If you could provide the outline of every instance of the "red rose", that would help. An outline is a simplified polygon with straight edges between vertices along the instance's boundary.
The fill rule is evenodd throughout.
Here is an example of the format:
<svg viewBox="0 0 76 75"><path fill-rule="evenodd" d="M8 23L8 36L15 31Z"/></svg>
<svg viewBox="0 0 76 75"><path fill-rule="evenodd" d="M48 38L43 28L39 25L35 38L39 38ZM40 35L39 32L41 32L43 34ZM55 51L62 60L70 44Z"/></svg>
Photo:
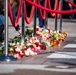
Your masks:
<svg viewBox="0 0 76 75"><path fill-rule="evenodd" d="M39 31L39 28L36 28L36 31Z"/></svg>
<svg viewBox="0 0 76 75"><path fill-rule="evenodd" d="M40 45L41 50L46 50L46 46L42 45Z"/></svg>
<svg viewBox="0 0 76 75"><path fill-rule="evenodd" d="M36 34L37 37L41 35L40 34Z"/></svg>
<svg viewBox="0 0 76 75"><path fill-rule="evenodd" d="M35 42L36 47L40 46L39 45L39 42Z"/></svg>

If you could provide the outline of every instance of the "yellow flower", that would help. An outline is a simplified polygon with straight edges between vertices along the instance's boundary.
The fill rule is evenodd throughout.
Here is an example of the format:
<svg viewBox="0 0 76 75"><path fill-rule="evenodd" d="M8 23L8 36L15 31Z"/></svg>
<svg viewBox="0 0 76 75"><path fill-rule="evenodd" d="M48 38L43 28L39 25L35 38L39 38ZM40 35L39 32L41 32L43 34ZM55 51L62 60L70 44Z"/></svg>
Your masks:
<svg viewBox="0 0 76 75"><path fill-rule="evenodd" d="M33 30L33 27L30 27L29 30Z"/></svg>

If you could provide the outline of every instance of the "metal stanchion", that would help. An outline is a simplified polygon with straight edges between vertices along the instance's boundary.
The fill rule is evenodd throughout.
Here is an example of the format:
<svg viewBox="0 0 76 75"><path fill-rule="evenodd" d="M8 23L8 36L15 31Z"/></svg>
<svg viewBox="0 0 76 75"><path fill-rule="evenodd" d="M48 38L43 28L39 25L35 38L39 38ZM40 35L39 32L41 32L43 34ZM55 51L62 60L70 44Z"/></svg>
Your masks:
<svg viewBox="0 0 76 75"><path fill-rule="evenodd" d="M37 8L35 7L34 19L34 25L33 36L37 35L36 34L36 22L37 12ZM37 2L37 1L36 0L36 2Z"/></svg>
<svg viewBox="0 0 76 75"><path fill-rule="evenodd" d="M1 55L0 56L0 61L9 61L16 60L16 58L12 57L14 56L8 55L8 0L3 1L6 3L4 3L5 5L5 27L4 25L5 31L5 39L4 37L5 41L5 53Z"/></svg>
<svg viewBox="0 0 76 75"><path fill-rule="evenodd" d="M60 32L62 32L62 14L60 14ZM61 1L61 11L63 7L63 0L59 0Z"/></svg>
<svg viewBox="0 0 76 75"><path fill-rule="evenodd" d="M46 12L46 17L44 21L44 25L47 30L48 24L48 12Z"/></svg>
<svg viewBox="0 0 76 75"><path fill-rule="evenodd" d="M55 15L55 30L57 30L57 12ZM56 11L58 8L58 2L56 5Z"/></svg>
<svg viewBox="0 0 76 75"><path fill-rule="evenodd" d="M22 33L21 42L24 43L24 34L25 28L24 17L24 5L23 3L22 10ZM23 0L22 0L23 2L25 1Z"/></svg>
<svg viewBox="0 0 76 75"><path fill-rule="evenodd" d="M44 21L45 28L47 29L48 25L48 13L46 13L46 17Z"/></svg>

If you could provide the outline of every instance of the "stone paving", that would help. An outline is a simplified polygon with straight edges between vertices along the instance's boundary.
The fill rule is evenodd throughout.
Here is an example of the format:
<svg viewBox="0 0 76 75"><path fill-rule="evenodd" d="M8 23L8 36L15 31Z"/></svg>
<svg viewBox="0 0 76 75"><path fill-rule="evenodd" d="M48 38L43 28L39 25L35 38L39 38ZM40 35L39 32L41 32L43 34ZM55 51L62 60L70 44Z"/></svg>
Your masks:
<svg viewBox="0 0 76 75"><path fill-rule="evenodd" d="M62 45L59 47L47 48L47 50L45 51L43 51L37 55L32 57L23 57L22 59L14 61L7 62L5 61L0 61L0 75L11 75L9 74L14 75L65 75L63 74L68 75L76 75L76 53L75 55L76 51L76 48L69 47L67 48L63 46L66 46L68 44L72 44L76 46L76 22L75 18L74 20L67 19L63 19L63 29L61 30L65 31L65 29L68 33L68 36L64 42L60 44ZM9 38L13 38L15 35L19 35L18 34L13 27L12 28L10 21L9 24ZM48 56L54 54L54 53L58 54L56 53L61 52L61 55L63 52L63 58L61 57L62 55L59 56L62 58L57 58L53 56L53 58L51 57L52 58L47 58ZM49 19L48 22L48 26L52 29L54 30L54 19ZM58 28L59 26L59 19L58 21ZM32 23L29 25L33 25L33 21ZM37 24L38 26L38 22L37 20ZM21 24L21 23L22 22L18 23ZM27 25L26 23L25 25ZM66 57L68 58L65 58Z"/></svg>

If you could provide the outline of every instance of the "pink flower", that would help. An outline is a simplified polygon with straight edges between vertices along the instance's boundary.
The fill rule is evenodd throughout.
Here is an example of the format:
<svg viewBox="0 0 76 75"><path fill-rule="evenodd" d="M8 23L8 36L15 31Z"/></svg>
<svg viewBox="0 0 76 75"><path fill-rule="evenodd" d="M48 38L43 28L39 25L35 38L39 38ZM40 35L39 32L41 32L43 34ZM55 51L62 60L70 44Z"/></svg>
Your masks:
<svg viewBox="0 0 76 75"><path fill-rule="evenodd" d="M18 59L20 59L21 58L19 54L15 53L17 54L14 54L14 57Z"/></svg>

